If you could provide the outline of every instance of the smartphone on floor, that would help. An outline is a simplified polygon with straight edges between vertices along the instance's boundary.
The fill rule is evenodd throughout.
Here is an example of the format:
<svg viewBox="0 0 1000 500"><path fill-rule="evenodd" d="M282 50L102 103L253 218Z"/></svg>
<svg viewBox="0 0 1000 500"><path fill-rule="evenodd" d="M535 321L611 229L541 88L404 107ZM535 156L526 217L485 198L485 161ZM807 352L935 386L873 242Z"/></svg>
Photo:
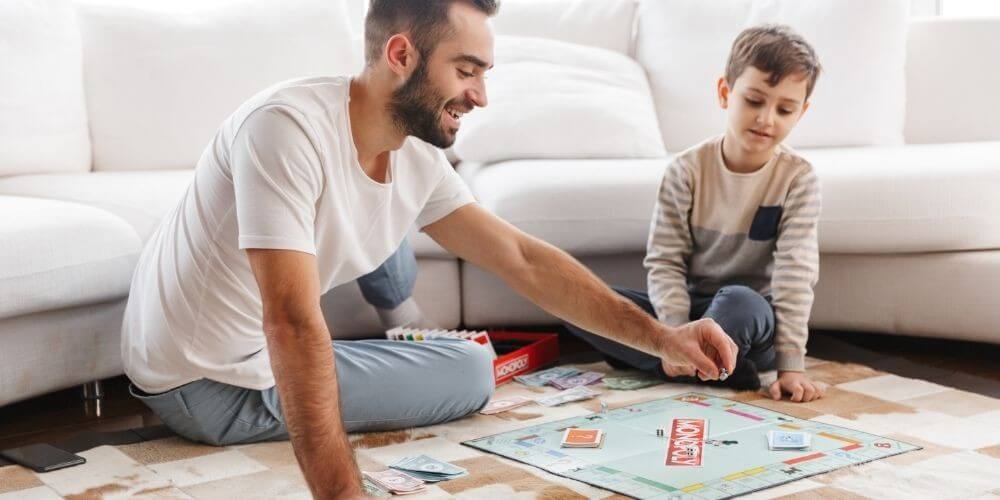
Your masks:
<svg viewBox="0 0 1000 500"><path fill-rule="evenodd" d="M0 450L0 455L8 460L26 467L38 472L47 472L85 463L85 458L79 456L48 444L42 443L3 450Z"/></svg>

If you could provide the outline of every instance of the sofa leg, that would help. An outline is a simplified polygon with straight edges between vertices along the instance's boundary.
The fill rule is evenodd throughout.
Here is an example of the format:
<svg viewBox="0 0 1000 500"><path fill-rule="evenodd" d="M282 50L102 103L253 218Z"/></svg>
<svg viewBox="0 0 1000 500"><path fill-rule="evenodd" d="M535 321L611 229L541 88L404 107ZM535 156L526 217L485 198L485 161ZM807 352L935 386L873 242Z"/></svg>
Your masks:
<svg viewBox="0 0 1000 500"><path fill-rule="evenodd" d="M82 387L82 393L84 401L85 414L88 416L101 417L101 404L104 393L103 387L101 381L86 382Z"/></svg>

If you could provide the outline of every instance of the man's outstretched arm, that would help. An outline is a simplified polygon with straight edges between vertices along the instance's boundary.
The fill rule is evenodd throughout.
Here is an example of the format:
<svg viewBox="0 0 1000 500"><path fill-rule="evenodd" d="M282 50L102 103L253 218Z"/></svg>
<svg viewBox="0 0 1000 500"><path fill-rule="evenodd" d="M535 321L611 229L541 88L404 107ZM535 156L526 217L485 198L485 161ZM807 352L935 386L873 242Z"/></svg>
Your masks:
<svg viewBox="0 0 1000 500"><path fill-rule="evenodd" d="M248 257L263 300L263 321L271 363L294 452L314 498L362 498L362 491L357 466L341 419L338 384L331 340L320 307L320 288L315 256L291 250L247 249Z"/></svg>
<svg viewBox="0 0 1000 500"><path fill-rule="evenodd" d="M675 329L664 325L615 292L568 254L519 230L475 204L469 204L423 229L441 245L458 256L499 276L512 288L550 313L568 322L636 349L661 358L668 375L698 375L706 379L718 378L720 367L733 373L738 348L713 320L700 320Z"/></svg>

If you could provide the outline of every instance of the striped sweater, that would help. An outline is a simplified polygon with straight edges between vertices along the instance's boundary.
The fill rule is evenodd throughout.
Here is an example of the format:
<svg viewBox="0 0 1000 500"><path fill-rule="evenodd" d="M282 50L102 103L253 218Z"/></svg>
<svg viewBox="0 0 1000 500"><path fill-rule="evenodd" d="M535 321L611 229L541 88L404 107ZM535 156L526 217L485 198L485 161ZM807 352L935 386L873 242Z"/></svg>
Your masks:
<svg viewBox="0 0 1000 500"><path fill-rule="evenodd" d="M756 172L745 174L733 173L723 163L721 136L706 141L678 155L666 169L659 191L644 262L648 272L649 297L661 322L676 326L689 321L691 294L712 295L725 285L745 285L772 299L776 322L776 369L804 372L805 347L808 336L807 324L813 301L813 288L818 278L817 226L821 203L818 181L811 165L789 148L781 145L767 164Z"/></svg>

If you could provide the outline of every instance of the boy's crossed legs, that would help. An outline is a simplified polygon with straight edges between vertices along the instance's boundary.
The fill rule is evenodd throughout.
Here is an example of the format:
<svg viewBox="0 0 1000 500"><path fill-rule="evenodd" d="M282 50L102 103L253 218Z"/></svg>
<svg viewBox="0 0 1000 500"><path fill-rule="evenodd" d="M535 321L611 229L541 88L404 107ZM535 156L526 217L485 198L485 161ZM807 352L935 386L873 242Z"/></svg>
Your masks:
<svg viewBox="0 0 1000 500"><path fill-rule="evenodd" d="M775 322L773 309L769 301L752 289L738 284L721 288L714 296L691 295L691 321L710 317L729 335L739 348L736 371L724 382L713 382L739 389L756 389L760 387L758 371L772 369L775 361L774 340ZM695 377L670 377L663 371L661 359L567 324L569 331L587 342L602 353L610 364L617 368L632 368L651 373L664 380L687 383L700 381ZM655 316L655 311L646 293L619 287L613 287L618 293L631 300L648 313Z"/></svg>

